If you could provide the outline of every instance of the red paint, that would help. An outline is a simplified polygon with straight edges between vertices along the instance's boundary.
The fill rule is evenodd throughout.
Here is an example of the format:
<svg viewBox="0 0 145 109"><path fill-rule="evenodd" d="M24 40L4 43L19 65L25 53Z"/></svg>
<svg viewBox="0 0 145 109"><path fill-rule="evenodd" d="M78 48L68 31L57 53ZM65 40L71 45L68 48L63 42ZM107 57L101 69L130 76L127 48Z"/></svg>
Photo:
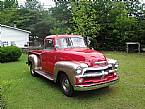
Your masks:
<svg viewBox="0 0 145 109"><path fill-rule="evenodd" d="M105 77L99 76L101 77L85 77L83 78L83 82L81 83L79 83L79 78L76 78L76 85L85 85L98 84L109 82L113 81L118 79L118 78L115 73L115 72L111 73L108 73L110 74L103 76Z"/></svg>
<svg viewBox="0 0 145 109"><path fill-rule="evenodd" d="M44 41L44 44L47 39L53 39L54 43L54 49L52 50L48 50L50 51L43 49L45 50L34 50L29 53L33 53L39 55L40 55L42 67L42 70L46 72L50 72L52 75L54 71L54 66L56 62L61 61L72 61L83 62L87 64L92 67L92 66L96 67L98 67L94 65L94 62L99 61L106 61L106 57L100 52L90 49L86 47L87 48L70 48L58 49L55 47L56 43L56 39L67 37L82 37L78 35L50 35L52 36L47 36Z"/></svg>

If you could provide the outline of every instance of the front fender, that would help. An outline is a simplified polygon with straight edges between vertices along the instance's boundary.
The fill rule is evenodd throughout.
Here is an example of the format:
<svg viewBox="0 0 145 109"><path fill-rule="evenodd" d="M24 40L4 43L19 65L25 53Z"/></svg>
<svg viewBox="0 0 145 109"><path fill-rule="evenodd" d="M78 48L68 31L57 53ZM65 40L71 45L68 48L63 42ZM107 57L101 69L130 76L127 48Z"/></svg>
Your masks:
<svg viewBox="0 0 145 109"><path fill-rule="evenodd" d="M61 62L56 62L54 72L54 81L56 82L57 77L59 72L64 72L68 77L71 83L71 85L74 85L76 73L76 71L75 73L76 69L80 64L76 62L64 61L59 61Z"/></svg>

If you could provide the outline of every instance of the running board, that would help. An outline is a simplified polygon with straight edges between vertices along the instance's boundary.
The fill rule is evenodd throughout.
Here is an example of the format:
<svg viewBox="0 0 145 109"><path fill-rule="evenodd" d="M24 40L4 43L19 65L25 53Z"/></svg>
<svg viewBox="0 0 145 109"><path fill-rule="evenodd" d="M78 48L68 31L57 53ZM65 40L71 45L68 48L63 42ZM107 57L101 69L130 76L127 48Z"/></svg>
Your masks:
<svg viewBox="0 0 145 109"><path fill-rule="evenodd" d="M49 74L44 72L40 70L35 70L35 72L44 77L52 81L54 80Z"/></svg>

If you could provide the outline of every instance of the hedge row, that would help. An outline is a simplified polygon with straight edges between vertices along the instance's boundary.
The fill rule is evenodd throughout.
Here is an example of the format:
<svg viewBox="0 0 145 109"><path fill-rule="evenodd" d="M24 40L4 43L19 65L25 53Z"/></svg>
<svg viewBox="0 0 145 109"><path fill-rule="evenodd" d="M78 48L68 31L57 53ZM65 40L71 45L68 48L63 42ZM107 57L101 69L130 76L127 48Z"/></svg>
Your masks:
<svg viewBox="0 0 145 109"><path fill-rule="evenodd" d="M8 62L13 62L18 60L22 54L22 53L21 49L15 46L8 46L6 47L0 47L0 61L1 63Z"/></svg>

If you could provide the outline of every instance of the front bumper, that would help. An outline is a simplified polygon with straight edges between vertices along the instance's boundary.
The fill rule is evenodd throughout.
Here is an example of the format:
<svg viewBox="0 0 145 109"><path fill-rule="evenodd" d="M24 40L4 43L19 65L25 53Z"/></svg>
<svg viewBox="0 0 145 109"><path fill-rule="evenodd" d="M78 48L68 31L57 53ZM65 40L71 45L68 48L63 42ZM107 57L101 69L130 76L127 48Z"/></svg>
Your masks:
<svg viewBox="0 0 145 109"><path fill-rule="evenodd" d="M107 86L115 84L117 81L118 83L119 78L118 80L118 77L114 78L113 80L106 82L93 84L87 85L76 85L74 86L74 90L79 91L84 91L93 90L105 87L107 87Z"/></svg>

